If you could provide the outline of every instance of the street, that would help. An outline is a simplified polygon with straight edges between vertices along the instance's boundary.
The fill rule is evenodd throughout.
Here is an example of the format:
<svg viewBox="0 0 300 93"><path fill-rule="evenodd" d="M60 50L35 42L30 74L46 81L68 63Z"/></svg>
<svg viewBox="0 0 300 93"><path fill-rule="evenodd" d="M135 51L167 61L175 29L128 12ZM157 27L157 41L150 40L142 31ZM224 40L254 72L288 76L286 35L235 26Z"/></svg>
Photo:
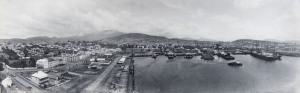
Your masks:
<svg viewBox="0 0 300 93"><path fill-rule="evenodd" d="M84 89L82 89L84 90L80 92L82 93L96 93L100 92L105 91L105 88L102 87L100 83L103 81L114 67L118 61L121 57L117 57L111 64L101 75L96 78L94 82L89 85Z"/></svg>

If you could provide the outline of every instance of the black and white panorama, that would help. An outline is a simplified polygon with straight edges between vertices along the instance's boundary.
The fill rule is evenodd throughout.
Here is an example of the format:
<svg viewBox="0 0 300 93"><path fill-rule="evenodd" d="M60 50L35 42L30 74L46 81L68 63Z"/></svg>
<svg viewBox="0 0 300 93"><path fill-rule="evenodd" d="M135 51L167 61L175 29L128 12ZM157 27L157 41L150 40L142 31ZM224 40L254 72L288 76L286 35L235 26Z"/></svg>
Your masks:
<svg viewBox="0 0 300 93"><path fill-rule="evenodd" d="M0 93L300 93L300 0L25 0L0 0Z"/></svg>

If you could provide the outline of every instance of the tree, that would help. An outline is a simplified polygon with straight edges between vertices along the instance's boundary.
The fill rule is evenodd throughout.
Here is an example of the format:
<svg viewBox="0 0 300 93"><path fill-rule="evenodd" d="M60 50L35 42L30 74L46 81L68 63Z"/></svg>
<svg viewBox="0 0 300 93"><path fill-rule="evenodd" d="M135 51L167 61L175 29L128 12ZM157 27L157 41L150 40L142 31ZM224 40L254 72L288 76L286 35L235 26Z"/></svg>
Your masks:
<svg viewBox="0 0 300 93"><path fill-rule="evenodd" d="M121 46L121 50L124 51L126 51L126 46Z"/></svg>
<svg viewBox="0 0 300 93"><path fill-rule="evenodd" d="M46 54L46 55L50 53L50 49L49 48L45 48L44 50L44 54Z"/></svg>
<svg viewBox="0 0 300 93"><path fill-rule="evenodd" d="M81 62L85 65L89 65L91 63L87 60L85 60Z"/></svg>
<svg viewBox="0 0 300 93"><path fill-rule="evenodd" d="M221 44L216 44L216 49L218 50L218 54L220 52L220 48Z"/></svg>
<svg viewBox="0 0 300 93"><path fill-rule="evenodd" d="M25 56L23 57L28 57L29 54L27 49L25 47L23 51L23 52Z"/></svg>
<svg viewBox="0 0 300 93"><path fill-rule="evenodd" d="M95 71L96 69L97 71L97 67L91 67L91 69Z"/></svg>
<svg viewBox="0 0 300 93"><path fill-rule="evenodd" d="M13 59L10 55L8 59L10 60L14 60Z"/></svg>
<svg viewBox="0 0 300 93"><path fill-rule="evenodd" d="M55 42L54 45L60 45L60 43L59 42Z"/></svg>
<svg viewBox="0 0 300 93"><path fill-rule="evenodd" d="M26 61L27 60L20 60L20 66L21 68L25 68L27 66Z"/></svg>
<svg viewBox="0 0 300 93"><path fill-rule="evenodd" d="M30 58L29 61L29 67L35 67L36 65L36 60L34 58Z"/></svg>
<svg viewBox="0 0 300 93"><path fill-rule="evenodd" d="M5 64L1 63L0 64L0 71L3 71L4 70L3 65Z"/></svg>
<svg viewBox="0 0 300 93"><path fill-rule="evenodd" d="M8 60L2 55L1 54L0 61L1 61L5 63L5 64L9 64Z"/></svg>
<svg viewBox="0 0 300 93"><path fill-rule="evenodd" d="M77 41L77 45L80 45L81 43L81 41Z"/></svg>
<svg viewBox="0 0 300 93"><path fill-rule="evenodd" d="M97 58L95 57L94 59L96 60L93 62L98 62Z"/></svg>
<svg viewBox="0 0 300 93"><path fill-rule="evenodd" d="M19 57L16 52L15 52L11 49L6 48L2 48L3 52L4 53L8 55L13 57L13 59L19 59Z"/></svg>

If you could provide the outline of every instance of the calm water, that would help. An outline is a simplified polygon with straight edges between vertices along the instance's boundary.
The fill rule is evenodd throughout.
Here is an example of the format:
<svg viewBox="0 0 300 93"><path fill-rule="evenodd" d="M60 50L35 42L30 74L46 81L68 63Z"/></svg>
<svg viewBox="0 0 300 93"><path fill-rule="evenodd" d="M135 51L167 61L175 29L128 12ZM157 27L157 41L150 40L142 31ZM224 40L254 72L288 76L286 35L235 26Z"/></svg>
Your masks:
<svg viewBox="0 0 300 93"><path fill-rule="evenodd" d="M182 57L176 57L175 59L169 60L165 57L161 56L156 59L148 58L135 58L136 74L139 78L136 79L136 85L137 90L141 93L254 93L263 93L267 92L276 93L300 93L300 58L294 57L282 57L282 61L268 62L263 60L257 59L249 55L234 55L236 59L235 60L243 63L243 67L231 67L227 65L227 61L217 57L214 61L207 61L201 60L199 56L192 59L185 59Z"/></svg>

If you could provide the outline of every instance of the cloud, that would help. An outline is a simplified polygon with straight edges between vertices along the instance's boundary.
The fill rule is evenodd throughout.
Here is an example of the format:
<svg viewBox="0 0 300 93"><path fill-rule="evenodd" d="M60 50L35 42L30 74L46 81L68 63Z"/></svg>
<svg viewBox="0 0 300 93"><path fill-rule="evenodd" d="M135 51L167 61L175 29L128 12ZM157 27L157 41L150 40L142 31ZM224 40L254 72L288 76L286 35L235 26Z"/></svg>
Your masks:
<svg viewBox="0 0 300 93"><path fill-rule="evenodd" d="M234 5L239 8L245 9L258 8L258 7L263 5L263 1L268 1L266 0L234 0Z"/></svg>
<svg viewBox="0 0 300 93"><path fill-rule="evenodd" d="M233 40L241 38L266 39L280 39L285 40L296 39L300 40L298 35L291 33L299 33L299 3L295 0L217 0L26 0L26 2L21 0L0 0L0 38L25 38L35 36L54 36L59 37L77 35L84 33L113 29L125 32L136 32L154 35L160 35L170 37L190 37L195 39L204 38L208 38L216 40Z"/></svg>

